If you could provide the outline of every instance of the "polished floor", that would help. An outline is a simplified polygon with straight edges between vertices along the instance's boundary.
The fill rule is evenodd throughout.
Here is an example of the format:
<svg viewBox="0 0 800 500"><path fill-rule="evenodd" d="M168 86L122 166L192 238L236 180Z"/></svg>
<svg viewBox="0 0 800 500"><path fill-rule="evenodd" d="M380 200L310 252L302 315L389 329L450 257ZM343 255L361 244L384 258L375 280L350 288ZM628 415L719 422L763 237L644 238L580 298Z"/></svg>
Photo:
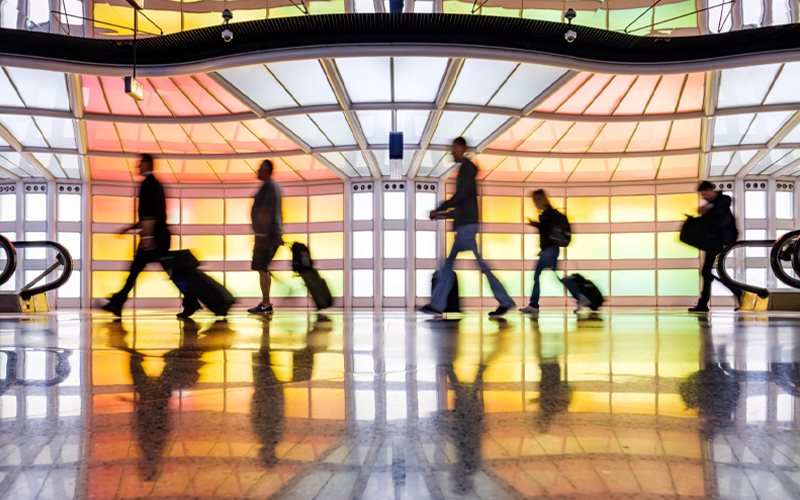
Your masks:
<svg viewBox="0 0 800 500"><path fill-rule="evenodd" d="M786 314L735 314L728 309L698 317L678 310L618 309L583 318L558 310L543 312L537 320L515 314L497 322L478 310L437 322L409 311L358 311L320 316L302 311L280 311L268 322L237 312L224 323L199 314L195 322L179 322L167 311L139 311L118 321L103 313L64 312L0 318L0 499L237 498L334 499L511 499L534 498L593 499L646 498L800 499L800 318Z"/></svg>

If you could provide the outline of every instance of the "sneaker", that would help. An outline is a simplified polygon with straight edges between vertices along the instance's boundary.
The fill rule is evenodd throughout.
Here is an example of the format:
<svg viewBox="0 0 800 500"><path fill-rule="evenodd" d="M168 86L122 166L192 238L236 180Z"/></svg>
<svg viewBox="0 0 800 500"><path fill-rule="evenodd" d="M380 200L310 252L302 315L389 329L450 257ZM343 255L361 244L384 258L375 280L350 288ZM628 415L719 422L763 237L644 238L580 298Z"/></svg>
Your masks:
<svg viewBox="0 0 800 500"><path fill-rule="evenodd" d="M540 308L529 305L527 306L519 309L519 312L526 314L537 314L539 313L539 309Z"/></svg>
<svg viewBox="0 0 800 500"><path fill-rule="evenodd" d="M263 303L259 303L256 307L251 308L246 311L250 314L257 314L264 315L273 314L274 312L272 305L264 305Z"/></svg>
<svg viewBox="0 0 800 500"><path fill-rule="evenodd" d="M193 314L199 310L201 308L185 308L184 310L176 315L177 318L182 319L186 319L190 318Z"/></svg>
<svg viewBox="0 0 800 500"><path fill-rule="evenodd" d="M587 298L582 295L578 297L577 302L577 306L575 310L573 311L576 313L583 311L591 305L591 301Z"/></svg>
<svg viewBox="0 0 800 500"><path fill-rule="evenodd" d="M113 314L114 315L118 317L121 317L122 313L122 309L121 307L111 303L112 302L109 302L102 306L102 309Z"/></svg>
<svg viewBox="0 0 800 500"><path fill-rule="evenodd" d="M498 318L503 316L509 311L508 307L499 306L495 311L489 312L489 317L494 318Z"/></svg>
<svg viewBox="0 0 800 500"><path fill-rule="evenodd" d="M420 308L419 311L420 312L428 314L439 317L442 317L443 313L433 308L429 304Z"/></svg>
<svg viewBox="0 0 800 500"><path fill-rule="evenodd" d="M710 311L707 305L701 305L699 304L694 307L688 309L688 312L695 313L705 313Z"/></svg>

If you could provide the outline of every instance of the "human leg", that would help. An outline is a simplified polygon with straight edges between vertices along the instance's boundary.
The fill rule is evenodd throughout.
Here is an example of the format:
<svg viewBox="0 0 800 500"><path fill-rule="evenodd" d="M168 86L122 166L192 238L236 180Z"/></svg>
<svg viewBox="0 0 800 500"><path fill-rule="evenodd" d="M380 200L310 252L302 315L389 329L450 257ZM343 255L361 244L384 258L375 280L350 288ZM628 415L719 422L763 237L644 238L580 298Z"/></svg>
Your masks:
<svg viewBox="0 0 800 500"><path fill-rule="evenodd" d="M531 298L529 303L530 307L538 309L539 305L540 289L540 277L543 270L548 269L555 269L558 256L558 246L550 246L540 251L536 266L534 273L534 283Z"/></svg>
<svg viewBox="0 0 800 500"><path fill-rule="evenodd" d="M267 236L256 236L253 253L253 257L251 269L259 273L259 282L262 293L262 301L255 307L247 310L249 313L260 314L268 314L273 312L273 310L270 299L271 277L269 273L269 267L273 258L279 247L282 243L282 239L280 235L269 235Z"/></svg>
<svg viewBox="0 0 800 500"><path fill-rule="evenodd" d="M500 309L508 309L517 305L511 297L510 297L500 281L496 277L491 270L478 251L477 245L473 236L469 250L471 250L475 256L481 272L486 276L493 294L499 304ZM465 226L470 228L476 235L477 231L477 224Z"/></svg>
<svg viewBox="0 0 800 500"><path fill-rule="evenodd" d="M130 266L129 273L123 288L112 296L109 302L108 306L118 310L122 308L134 286L139 274L143 271L148 263L155 261L157 257L154 250L138 250Z"/></svg>
<svg viewBox="0 0 800 500"><path fill-rule="evenodd" d="M459 228L457 228L453 245L438 278L436 286L432 292L429 307L436 312L440 312L444 310L447 302L447 298L454 283L454 278L455 274L453 270L454 262L458 254L465 249L463 247L466 240L462 237L459 237Z"/></svg>
<svg viewBox="0 0 800 500"><path fill-rule="evenodd" d="M700 297L697 306L699 308L707 308L710 298L712 285L714 278L712 271L716 260L717 254L713 252L706 252L701 272L703 283Z"/></svg>
<svg viewBox="0 0 800 500"><path fill-rule="evenodd" d="M271 276L269 272L259 271L259 280L260 286L262 293L262 305L271 305L270 295L271 283Z"/></svg>

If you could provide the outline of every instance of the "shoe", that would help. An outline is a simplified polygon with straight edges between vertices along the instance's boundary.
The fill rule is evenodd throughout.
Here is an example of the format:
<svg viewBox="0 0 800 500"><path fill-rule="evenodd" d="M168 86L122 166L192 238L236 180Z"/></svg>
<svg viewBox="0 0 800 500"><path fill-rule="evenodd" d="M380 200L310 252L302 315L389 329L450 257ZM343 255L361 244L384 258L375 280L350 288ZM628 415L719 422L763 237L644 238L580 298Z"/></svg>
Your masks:
<svg viewBox="0 0 800 500"><path fill-rule="evenodd" d="M113 314L114 315L118 317L121 317L122 313L122 308L113 304L110 302L102 306L102 309Z"/></svg>
<svg viewBox="0 0 800 500"><path fill-rule="evenodd" d="M267 305L266 307L263 303L259 303L256 307L251 308L246 311L250 314L259 314L264 315L273 314L274 312L272 305Z"/></svg>
<svg viewBox="0 0 800 500"><path fill-rule="evenodd" d="M509 310L509 308L500 306L494 311L488 313L489 317L494 318L498 318L504 316Z"/></svg>
<svg viewBox="0 0 800 500"><path fill-rule="evenodd" d="M707 305L699 305L699 304L694 307L688 309L688 312L695 313L702 313L709 312L709 309Z"/></svg>
<svg viewBox="0 0 800 500"><path fill-rule="evenodd" d="M429 304L420 308L419 311L420 312L428 314L439 317L443 317L443 313L433 308Z"/></svg>
<svg viewBox="0 0 800 500"><path fill-rule="evenodd" d="M577 313L584 311L587 308L591 306L591 301L587 298L585 296L581 295L577 300L577 306L574 312Z"/></svg>
<svg viewBox="0 0 800 500"><path fill-rule="evenodd" d="M190 318L193 314L199 310L200 310L199 306L198 308L186 308L181 312L176 315L176 317L182 319L186 319Z"/></svg>
<svg viewBox="0 0 800 500"><path fill-rule="evenodd" d="M527 306L519 309L519 312L526 314L537 314L539 313L539 309L540 308L529 305Z"/></svg>

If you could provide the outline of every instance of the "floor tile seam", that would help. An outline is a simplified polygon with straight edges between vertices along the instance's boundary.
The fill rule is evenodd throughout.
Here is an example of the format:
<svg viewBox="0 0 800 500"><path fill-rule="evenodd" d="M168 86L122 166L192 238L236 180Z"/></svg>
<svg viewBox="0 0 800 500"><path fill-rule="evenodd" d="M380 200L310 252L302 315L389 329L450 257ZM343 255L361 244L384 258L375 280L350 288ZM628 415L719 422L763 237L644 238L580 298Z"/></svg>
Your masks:
<svg viewBox="0 0 800 500"><path fill-rule="evenodd" d="M24 467L30 466L42 451L47 444L52 441L52 435L45 435L40 439L38 443L34 444L26 455L18 465L6 475L0 483L0 499L2 499L14 485L19 477L24 471ZM38 496L47 478L46 476L36 494Z"/></svg>
<svg viewBox="0 0 800 500"><path fill-rule="evenodd" d="M433 500L445 500L445 497L435 476L433 464L430 463L422 447L422 442L418 439L412 441L412 448L416 456L416 460L422 467L422 475L426 486Z"/></svg>
<svg viewBox="0 0 800 500"><path fill-rule="evenodd" d="M349 497L352 500L360 498L366 488L371 472L371 468L377 460L378 455L383 445L386 441L386 437L382 432L378 431L372 441L365 457L360 466Z"/></svg>

